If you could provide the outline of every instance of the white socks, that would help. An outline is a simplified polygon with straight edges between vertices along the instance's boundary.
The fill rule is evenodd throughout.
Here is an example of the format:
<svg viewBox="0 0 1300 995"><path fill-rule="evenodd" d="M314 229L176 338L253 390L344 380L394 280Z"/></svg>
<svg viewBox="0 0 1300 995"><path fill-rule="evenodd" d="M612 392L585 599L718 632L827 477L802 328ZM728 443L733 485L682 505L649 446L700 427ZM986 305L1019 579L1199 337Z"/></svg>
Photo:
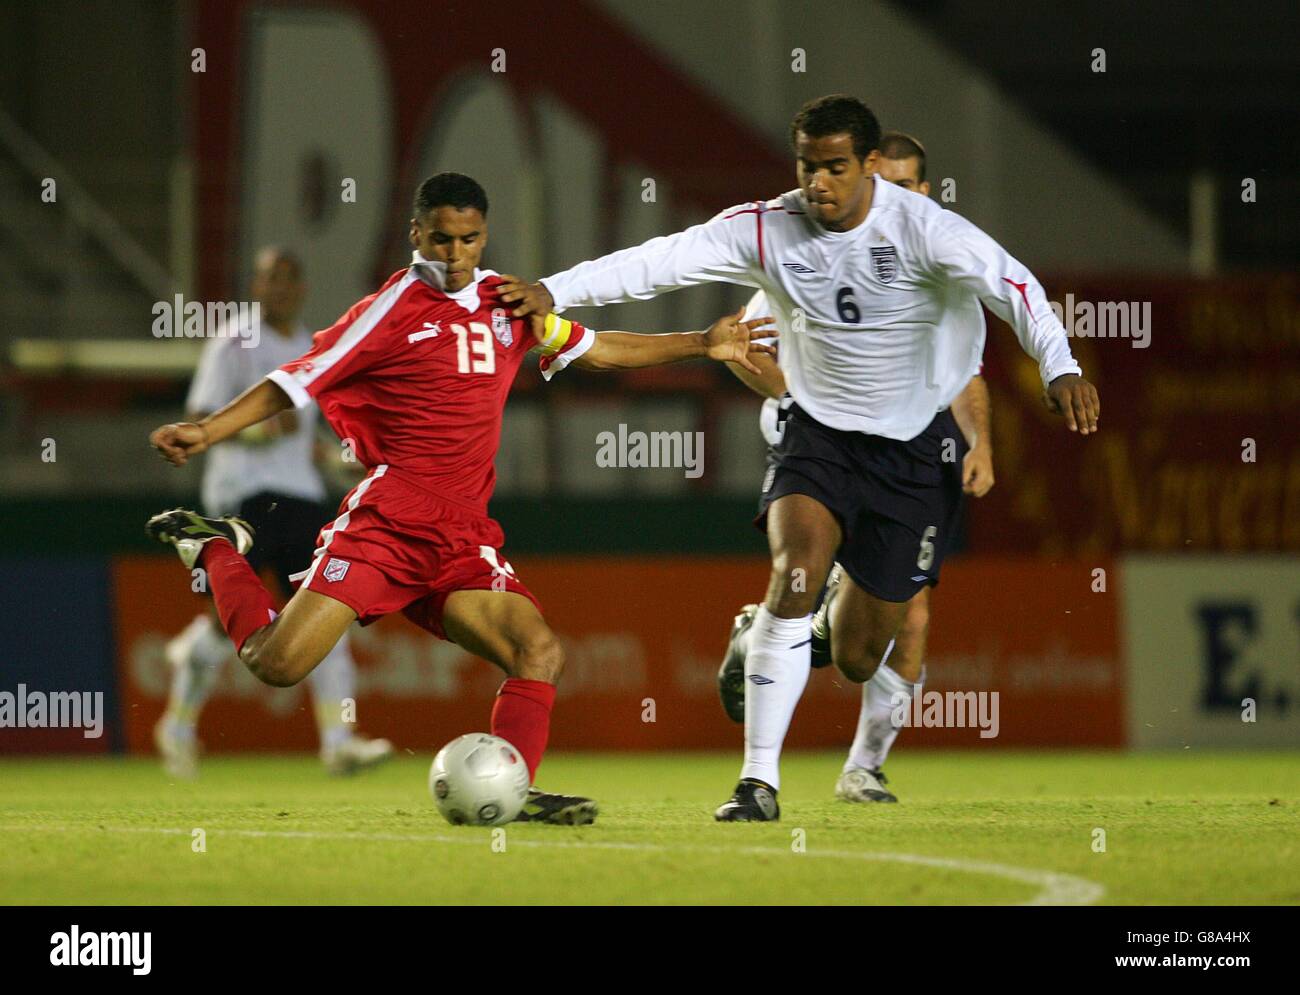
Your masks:
<svg viewBox="0 0 1300 995"><path fill-rule="evenodd" d="M349 636L345 633L308 677L311 688L322 751L328 751L336 748L352 736L355 728L355 704L356 672L355 663L350 651ZM345 699L352 699L347 718L344 714Z"/></svg>
<svg viewBox="0 0 1300 995"><path fill-rule="evenodd" d="M172 682L166 716L172 734L182 739L194 737L200 711L208 699L225 663L235 656L234 647L225 632L205 613L195 617L189 625L169 643L165 652L173 665ZM345 719L344 700L351 699L355 704L356 686L356 669L346 634L310 674L309 678L322 750L334 749L351 737L355 728L354 703Z"/></svg>
<svg viewBox="0 0 1300 995"><path fill-rule="evenodd" d="M225 662L234 655L234 647L223 630L205 613L199 615L167 645L165 652L172 665L172 681L167 712L173 735L183 738L193 737L199 712L208 698Z"/></svg>
<svg viewBox="0 0 1300 995"><path fill-rule="evenodd" d="M793 619L778 618L770 614L765 607L760 607L750 631L745 673L748 684L745 697L745 760L740 776L762 781L779 790L779 759L783 743L797 703L807 683L811 664L811 614Z"/></svg>
<svg viewBox="0 0 1300 995"><path fill-rule="evenodd" d="M914 685L904 679L886 663L894 644L892 640L883 660L871 678L863 685L861 705L856 735L844 767L845 771L859 767L874 770L882 766L900 730L892 721L897 706L895 696L902 694L909 702L924 684L924 670L919 682Z"/></svg>

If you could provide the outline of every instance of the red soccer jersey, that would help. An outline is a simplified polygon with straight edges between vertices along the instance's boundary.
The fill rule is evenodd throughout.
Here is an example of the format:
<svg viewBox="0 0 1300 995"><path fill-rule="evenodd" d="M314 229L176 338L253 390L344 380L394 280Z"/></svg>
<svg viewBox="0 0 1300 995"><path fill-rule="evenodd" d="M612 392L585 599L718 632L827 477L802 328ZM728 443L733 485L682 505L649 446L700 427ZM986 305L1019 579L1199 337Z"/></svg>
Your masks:
<svg viewBox="0 0 1300 995"><path fill-rule="evenodd" d="M415 253L412 266L391 276L379 291L355 304L334 325L315 334L312 350L267 375L301 408L315 401L336 434L350 443L357 460L369 468L387 464L438 496L485 514L495 479L494 465L506 397L524 355L538 345L526 319L515 319L499 297L500 276L491 271L476 270L475 281L457 294L442 291L438 268ZM555 328L543 347L542 370L548 377L584 353L594 343L595 333L577 324L549 318Z"/></svg>

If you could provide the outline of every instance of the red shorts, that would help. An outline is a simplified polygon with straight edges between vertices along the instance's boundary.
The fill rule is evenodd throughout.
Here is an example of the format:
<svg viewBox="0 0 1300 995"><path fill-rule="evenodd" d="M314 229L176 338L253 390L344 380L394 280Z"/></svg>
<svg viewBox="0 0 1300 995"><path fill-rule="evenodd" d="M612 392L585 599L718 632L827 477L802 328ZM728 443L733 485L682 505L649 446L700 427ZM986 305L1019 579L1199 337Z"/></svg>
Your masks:
<svg viewBox="0 0 1300 995"><path fill-rule="evenodd" d="M393 469L379 465L345 497L336 519L320 531L311 567L297 576L300 586L344 603L354 610L363 626L399 609L413 622L440 638L447 639L441 620L446 597L458 590L494 590L520 593L542 609L536 597L515 577L513 569L498 553L505 537L498 523L486 515L440 499L403 478Z"/></svg>

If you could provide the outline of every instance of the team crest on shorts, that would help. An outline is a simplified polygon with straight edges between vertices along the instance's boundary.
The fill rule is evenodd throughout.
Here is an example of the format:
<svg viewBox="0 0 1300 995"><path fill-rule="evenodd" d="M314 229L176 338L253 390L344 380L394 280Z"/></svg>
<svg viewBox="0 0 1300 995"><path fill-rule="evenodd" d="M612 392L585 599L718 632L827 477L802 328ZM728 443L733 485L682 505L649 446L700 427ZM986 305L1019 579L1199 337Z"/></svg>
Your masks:
<svg viewBox="0 0 1300 995"><path fill-rule="evenodd" d="M345 576L350 566L350 562L342 559L331 557L326 564L323 573L325 580L329 582L336 582L342 580Z"/></svg>
<svg viewBox="0 0 1300 995"><path fill-rule="evenodd" d="M880 247L870 247L870 254L871 266L874 275L879 282L887 284L891 283L896 279L898 266L897 250L891 245Z"/></svg>
<svg viewBox="0 0 1300 995"><path fill-rule="evenodd" d="M510 315L505 308L494 308L491 315L492 332L503 347L508 348L513 344L513 332Z"/></svg>

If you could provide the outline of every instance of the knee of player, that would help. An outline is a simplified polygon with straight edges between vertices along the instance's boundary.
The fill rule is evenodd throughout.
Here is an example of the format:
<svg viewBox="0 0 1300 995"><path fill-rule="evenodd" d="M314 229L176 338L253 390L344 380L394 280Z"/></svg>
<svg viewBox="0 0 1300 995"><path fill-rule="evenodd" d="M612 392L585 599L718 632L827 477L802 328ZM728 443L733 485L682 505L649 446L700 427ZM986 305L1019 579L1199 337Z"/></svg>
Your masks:
<svg viewBox="0 0 1300 995"><path fill-rule="evenodd" d="M855 683L864 683L872 677L879 663L879 656L869 651L868 646L861 645L844 649L837 648L834 655L834 662L836 666L847 679Z"/></svg>
<svg viewBox="0 0 1300 995"><path fill-rule="evenodd" d="M908 605L900 628L899 637L923 638L927 633L929 621L929 609L927 601L922 598L914 598Z"/></svg>
<svg viewBox="0 0 1300 995"><path fill-rule="evenodd" d="M289 656L264 643L255 647L247 647L240 655L242 660L252 674L265 684L276 687L288 687L296 685L303 676L294 665Z"/></svg>
<svg viewBox="0 0 1300 995"><path fill-rule="evenodd" d="M516 649L515 658L515 672L513 676L556 684L562 672L564 663L563 648L558 638L550 631L538 634L521 643Z"/></svg>

